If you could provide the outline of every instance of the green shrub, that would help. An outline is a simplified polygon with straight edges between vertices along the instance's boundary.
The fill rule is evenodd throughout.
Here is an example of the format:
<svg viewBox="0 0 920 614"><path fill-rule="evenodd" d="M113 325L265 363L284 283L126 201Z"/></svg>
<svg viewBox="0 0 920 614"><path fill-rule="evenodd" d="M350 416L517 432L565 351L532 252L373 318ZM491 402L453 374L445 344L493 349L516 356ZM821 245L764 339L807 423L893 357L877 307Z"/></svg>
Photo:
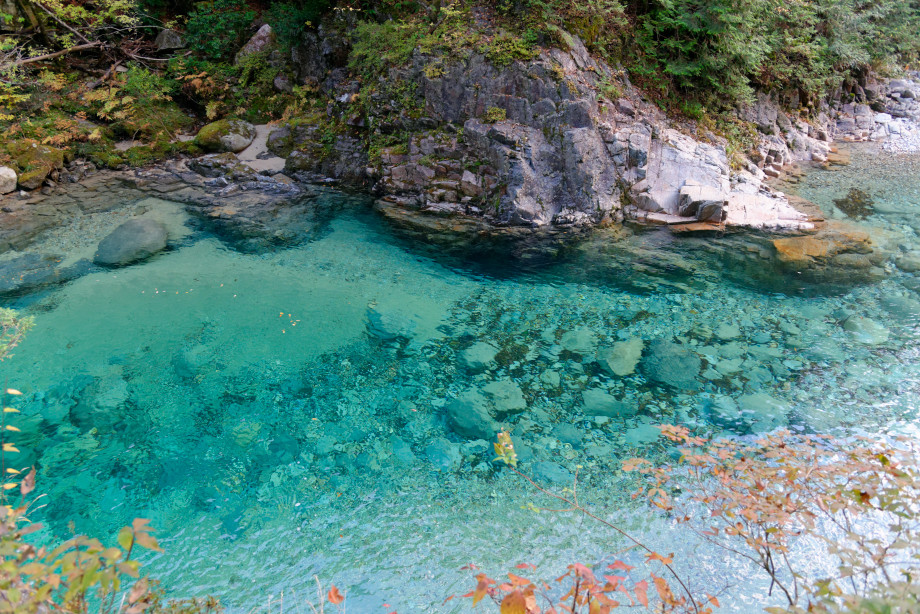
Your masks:
<svg viewBox="0 0 920 614"><path fill-rule="evenodd" d="M279 2L271 5L263 17L271 26L280 44L288 49L297 44L302 38L304 34L332 5L332 0L306 0L300 3Z"/></svg>
<svg viewBox="0 0 920 614"><path fill-rule="evenodd" d="M247 5L244 0L211 0L198 4L195 10L191 12L185 29L188 47L206 57L214 59L229 59L245 40L246 30L257 15Z"/></svg>
<svg viewBox="0 0 920 614"><path fill-rule="evenodd" d="M526 61L532 59L537 55L537 51L534 47L533 42L529 43L521 38L508 35L503 33L493 39L485 48L485 53L490 62L496 66L500 67L504 67L509 65L515 61Z"/></svg>
<svg viewBox="0 0 920 614"><path fill-rule="evenodd" d="M403 65L407 62L422 36L422 29L413 23L389 21L382 23L360 22L353 33L353 46L350 58L350 67L366 76L381 73L386 67Z"/></svg>
<svg viewBox="0 0 920 614"><path fill-rule="evenodd" d="M487 123L494 123L504 121L507 119L507 113L505 109L496 107L489 107L486 112L482 120Z"/></svg>

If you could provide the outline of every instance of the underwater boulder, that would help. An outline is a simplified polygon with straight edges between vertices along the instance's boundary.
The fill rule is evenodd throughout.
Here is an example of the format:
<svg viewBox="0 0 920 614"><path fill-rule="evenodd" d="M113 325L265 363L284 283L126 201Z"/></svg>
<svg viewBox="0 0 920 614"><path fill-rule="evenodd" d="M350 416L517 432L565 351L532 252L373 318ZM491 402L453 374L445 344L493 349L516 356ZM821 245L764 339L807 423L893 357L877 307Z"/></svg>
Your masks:
<svg viewBox="0 0 920 614"><path fill-rule="evenodd" d="M484 342L478 342L460 353L460 361L468 371L475 373L490 369L496 365L495 359L500 350L491 344Z"/></svg>
<svg viewBox="0 0 920 614"><path fill-rule="evenodd" d="M368 308L366 315L366 329L369 335L385 343L406 343L415 336L416 322L411 318L399 312L383 312L373 308Z"/></svg>
<svg viewBox="0 0 920 614"><path fill-rule="evenodd" d="M652 382L678 390L691 391L700 389L700 383L697 378L702 366L702 361L698 356L679 344L669 341L660 339L649 343L647 355L641 360L640 365L643 375Z"/></svg>
<svg viewBox="0 0 920 614"><path fill-rule="evenodd" d="M469 439L477 439L492 440L500 429L500 425L490 416L488 400L478 390L470 389L447 405L447 416L450 427L458 434Z"/></svg>
<svg viewBox="0 0 920 614"><path fill-rule="evenodd" d="M168 235L166 227L158 221L148 218L134 218L122 224L100 242L94 257L94 262L99 265L113 267L125 266L145 259L166 248Z"/></svg>
<svg viewBox="0 0 920 614"><path fill-rule="evenodd" d="M493 414L498 418L503 419L509 415L519 413L526 409L527 404L520 387L513 381L507 378L503 378L492 382L484 386L482 390L488 400L491 401L493 408Z"/></svg>
<svg viewBox="0 0 920 614"><path fill-rule="evenodd" d="M426 447L425 454L430 463L438 470L444 472L452 472L458 470L462 461L459 444L450 442L443 438L437 438Z"/></svg>
<svg viewBox="0 0 920 614"><path fill-rule="evenodd" d="M861 315L853 315L846 319L843 324L843 328L848 332L855 341L865 345L878 345L887 342L891 333L886 327L872 319Z"/></svg>
<svg viewBox="0 0 920 614"><path fill-rule="evenodd" d="M600 389L589 389L582 392L583 408L584 414L588 416L603 416L613 418L621 418L634 415L637 411L637 407L619 400L615 397L604 390Z"/></svg>
<svg viewBox="0 0 920 614"><path fill-rule="evenodd" d="M603 347L598 350L596 360L600 367L612 375L621 377L633 374L640 359L645 345L641 338L635 338L614 343L612 347Z"/></svg>
<svg viewBox="0 0 920 614"><path fill-rule="evenodd" d="M597 335L590 329L586 327L580 327L573 330L566 332L561 338L559 343L564 350L582 356L591 356L596 352L597 344Z"/></svg>

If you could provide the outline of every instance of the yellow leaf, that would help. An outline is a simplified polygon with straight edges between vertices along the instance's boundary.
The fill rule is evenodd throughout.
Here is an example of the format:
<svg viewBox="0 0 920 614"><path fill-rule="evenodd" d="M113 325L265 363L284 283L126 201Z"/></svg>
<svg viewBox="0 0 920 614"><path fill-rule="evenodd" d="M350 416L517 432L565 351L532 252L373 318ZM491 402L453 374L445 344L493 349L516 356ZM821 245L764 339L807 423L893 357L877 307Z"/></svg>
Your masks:
<svg viewBox="0 0 920 614"><path fill-rule="evenodd" d="M3 410L4 413L21 413L17 409L9 407L4 407Z"/></svg>
<svg viewBox="0 0 920 614"><path fill-rule="evenodd" d="M19 452L18 448L16 448L13 444L9 443L3 443L2 446L2 451L5 452Z"/></svg>
<svg viewBox="0 0 920 614"><path fill-rule="evenodd" d="M7 468L6 471L7 473L12 474L17 474L21 473L20 471L12 468Z"/></svg>
<svg viewBox="0 0 920 614"><path fill-rule="evenodd" d="M128 527L123 527L119 532L117 540L120 546L125 550L130 550L133 544L134 540L134 535L132 530Z"/></svg>
<svg viewBox="0 0 920 614"><path fill-rule="evenodd" d="M22 395L22 392L19 391L15 389L9 388L5 390L7 394L14 395L19 396L17 395Z"/></svg>
<svg viewBox="0 0 920 614"><path fill-rule="evenodd" d="M2 485L3 490L10 490L16 487L18 485L14 483L6 483Z"/></svg>
<svg viewBox="0 0 920 614"><path fill-rule="evenodd" d="M6 425L5 428L8 431L17 432L21 432L21 430L11 425Z"/></svg>

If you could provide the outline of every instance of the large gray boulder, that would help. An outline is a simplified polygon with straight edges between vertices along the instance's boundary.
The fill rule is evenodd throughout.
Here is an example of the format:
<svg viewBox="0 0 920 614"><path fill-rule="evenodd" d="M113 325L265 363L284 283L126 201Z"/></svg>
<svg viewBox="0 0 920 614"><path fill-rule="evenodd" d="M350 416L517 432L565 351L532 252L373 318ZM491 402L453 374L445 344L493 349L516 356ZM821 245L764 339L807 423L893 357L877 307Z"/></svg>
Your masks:
<svg viewBox="0 0 920 614"><path fill-rule="evenodd" d="M175 49L180 49L185 47L185 42L182 37L177 31L167 28L165 28L159 32L155 40L157 51L163 51Z"/></svg>
<svg viewBox="0 0 920 614"><path fill-rule="evenodd" d="M681 391L693 391L700 389L700 383L697 378L702 366L701 358L683 346L673 342L659 339L650 343L646 354L640 362L640 368L644 376L652 382Z"/></svg>
<svg viewBox="0 0 920 614"><path fill-rule="evenodd" d="M165 226L158 221L148 218L136 218L127 221L121 225L99 243L94 259L95 264L113 267L123 266L143 260L164 249L167 244L168 234Z"/></svg>

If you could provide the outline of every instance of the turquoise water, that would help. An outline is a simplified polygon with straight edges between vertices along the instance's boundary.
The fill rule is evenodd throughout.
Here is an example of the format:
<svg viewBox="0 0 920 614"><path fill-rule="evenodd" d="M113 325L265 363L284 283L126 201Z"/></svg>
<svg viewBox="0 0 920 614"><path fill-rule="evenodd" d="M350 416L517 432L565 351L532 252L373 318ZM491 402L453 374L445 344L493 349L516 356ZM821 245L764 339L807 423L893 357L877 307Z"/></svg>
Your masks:
<svg viewBox="0 0 920 614"><path fill-rule="evenodd" d="M795 430L882 432L917 428L920 300L916 278L890 263L919 246L920 179L917 160L855 156L853 165L832 172L814 171L796 189L838 218L833 202L858 185L874 198L875 210L856 224L870 231L887 258L883 278L865 284L807 279L777 269L761 255L769 236L676 237L666 230L600 230L575 237L529 234L501 240L420 235L390 225L366 203L328 195L306 204L312 213L293 245L256 253L202 227L178 204L142 196L114 213L86 215L45 236L27 251L61 254L66 264L91 255L97 242L128 216L140 214L163 220L170 229L170 249L140 265L88 274L63 286L6 301L36 316L37 326L3 369L4 381L23 390L20 447L40 468L40 490L49 494L41 519L56 537L75 531L106 537L138 515L152 520L167 553L146 556L146 568L175 596L215 593L234 611L265 610L270 599L302 600L313 591L313 576L347 589L351 612L384 612L469 611L468 605L442 601L473 586L462 565L475 562L495 577L526 560L553 577L568 561L600 562L621 548L612 536L584 520L523 509L528 502L544 503L519 478L491 464L491 443L460 436L445 419L452 400L496 382L506 391L504 419L513 432L524 470L561 489L580 464L582 495L606 514L666 549L695 554L689 575L703 584L744 569L691 542L678 543L666 519L652 519L629 499L630 484L617 468L629 456L668 454L651 425L676 421L714 434L741 435L787 426ZM595 359L598 350L641 339L648 357L656 339L675 341L699 373L663 361L615 376ZM725 611L758 612L768 588L754 581L728 591ZM463 351L483 341L500 350L488 369L476 373L463 360ZM590 395L610 395L625 406L622 417L595 417Z"/></svg>

